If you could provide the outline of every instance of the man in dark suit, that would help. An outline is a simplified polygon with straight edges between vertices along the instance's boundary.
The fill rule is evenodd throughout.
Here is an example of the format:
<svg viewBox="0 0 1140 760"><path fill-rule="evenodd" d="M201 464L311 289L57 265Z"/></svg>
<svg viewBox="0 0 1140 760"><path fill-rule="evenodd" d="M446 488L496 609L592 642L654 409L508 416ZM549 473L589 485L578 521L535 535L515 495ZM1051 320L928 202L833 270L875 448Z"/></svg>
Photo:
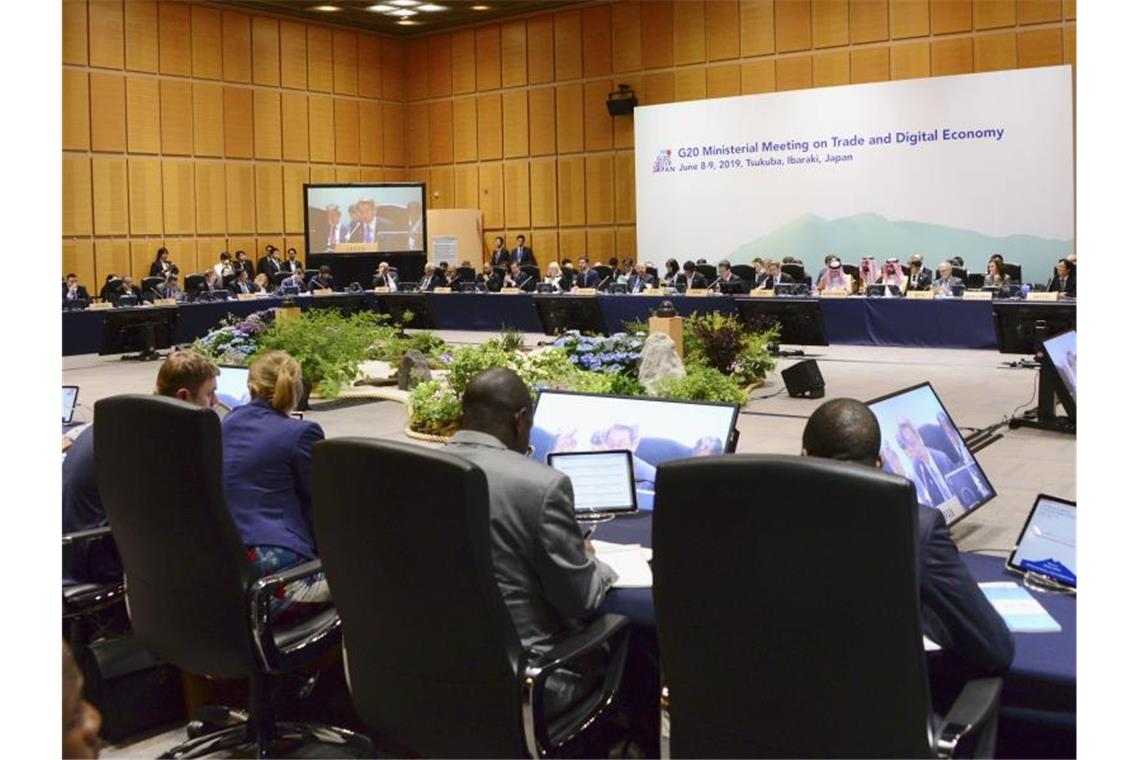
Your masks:
<svg viewBox="0 0 1140 760"><path fill-rule="evenodd" d="M499 292L502 287L502 280L490 264L484 263L482 269L481 273L476 276L476 284L484 286L488 292Z"/></svg>
<svg viewBox="0 0 1140 760"><path fill-rule="evenodd" d="M281 262L277 256L277 249L271 246L267 246L266 256L259 261L258 268L259 273L264 273L272 283L273 276L282 271L283 267Z"/></svg>
<svg viewBox="0 0 1140 760"><path fill-rule="evenodd" d="M768 277L768 273L767 266L763 259L758 257L753 259L752 264L754 272L754 276L751 285L753 289L765 287Z"/></svg>
<svg viewBox="0 0 1140 760"><path fill-rule="evenodd" d="M516 239L516 248L510 252L510 261L522 265L538 266L531 249L525 245L525 236L520 234Z"/></svg>
<svg viewBox="0 0 1140 760"><path fill-rule="evenodd" d="M82 300L90 300L87 290L84 286L79 285L77 275L73 273L66 274L65 282L62 285L62 297L64 302Z"/></svg>
<svg viewBox="0 0 1140 760"><path fill-rule="evenodd" d="M247 274L250 281L252 281L255 275L253 264L248 258L246 254L242 249L235 252L233 266L235 274L243 269Z"/></svg>
<svg viewBox="0 0 1140 760"><path fill-rule="evenodd" d="M917 541L920 602L923 632L942 647L943 652L982 674L998 674L1008 670L1014 655L1013 640L1005 623L982 593L960 557L942 515L938 510L922 507L916 504L918 523ZM808 421L803 432L802 451L804 455L840 460L873 467L881 467L881 434L877 419L864 404L853 399L842 398L829 401L817 408ZM873 505L851 505L860 508L873 508Z"/></svg>
<svg viewBox="0 0 1140 760"><path fill-rule="evenodd" d="M274 292L277 295L284 295L286 288L297 288L298 293L304 293L307 289L301 272L291 274L281 281L281 282Z"/></svg>
<svg viewBox="0 0 1140 760"><path fill-rule="evenodd" d="M538 284L535 278L522 271L518 262L512 261L508 272L503 281L504 287L514 287L518 288L524 292L532 292L536 290Z"/></svg>
<svg viewBox="0 0 1140 760"><path fill-rule="evenodd" d="M647 268L645 262L638 262L627 279L627 287L629 293L638 293L648 288L657 288L657 279L647 273Z"/></svg>
<svg viewBox="0 0 1140 760"><path fill-rule="evenodd" d="M283 263L283 267L286 271L293 272L304 272L304 267L303 262L297 258L297 250L291 247L287 251L287 258Z"/></svg>
<svg viewBox="0 0 1140 760"><path fill-rule="evenodd" d="M938 268L939 277L931 283L930 288L935 291L935 295L953 295L953 289L957 287L964 287L964 284L960 278L953 276L953 265L948 261L942 261Z"/></svg>
<svg viewBox="0 0 1140 760"><path fill-rule="evenodd" d="M580 257L578 261L578 272L576 276L576 286L580 288L597 288L600 279L598 273L593 269L589 267L588 259L585 257Z"/></svg>
<svg viewBox="0 0 1140 760"><path fill-rule="evenodd" d="M236 275L230 284L229 288L234 295L250 294L254 292L254 287L247 271L243 268L239 268Z"/></svg>
<svg viewBox="0 0 1140 760"><path fill-rule="evenodd" d="M933 278L931 270L923 266L923 257L919 254L915 254L909 259L908 286L908 290L928 290L931 286Z"/></svg>
<svg viewBox="0 0 1140 760"><path fill-rule="evenodd" d="M737 283L741 282L741 278L732 272L729 260L721 260L718 264L717 288L723 290L723 284L728 283Z"/></svg>
<svg viewBox="0 0 1140 760"><path fill-rule="evenodd" d="M398 290L398 281L395 273L386 261L381 261L378 266L377 271L373 277L373 287L388 287L390 291L394 292Z"/></svg>
<svg viewBox="0 0 1140 760"><path fill-rule="evenodd" d="M772 290L779 284L790 284L792 279L782 273L780 263L772 259L767 266L767 272L764 279L759 287L763 289Z"/></svg>
<svg viewBox="0 0 1140 760"><path fill-rule="evenodd" d="M1076 275L1075 266L1066 259L1060 259L1055 266L1055 275L1051 280L1048 287L1048 292L1058 292L1067 297L1076 297Z"/></svg>
<svg viewBox="0 0 1140 760"><path fill-rule="evenodd" d="M491 253L491 265L494 267L507 267L511 259L511 252L505 248L504 239L501 237L495 237L495 246Z"/></svg>
<svg viewBox="0 0 1140 760"><path fill-rule="evenodd" d="M422 292L428 292L443 284L443 280L435 266L430 263L426 263L424 269L424 276L422 277L417 289Z"/></svg>
<svg viewBox="0 0 1140 760"><path fill-rule="evenodd" d="M677 279L685 286L677 289L686 291L694 289L704 289L708 287L707 279L701 273L696 271L696 267L693 261L689 260L683 264L681 276Z"/></svg>
<svg viewBox="0 0 1140 760"><path fill-rule="evenodd" d="M913 424L908 418L899 419L896 435L896 441L908 458L913 473L917 501L928 507L937 507L952 498L953 494L944 476L954 469L953 464L947 454L927 445Z"/></svg>

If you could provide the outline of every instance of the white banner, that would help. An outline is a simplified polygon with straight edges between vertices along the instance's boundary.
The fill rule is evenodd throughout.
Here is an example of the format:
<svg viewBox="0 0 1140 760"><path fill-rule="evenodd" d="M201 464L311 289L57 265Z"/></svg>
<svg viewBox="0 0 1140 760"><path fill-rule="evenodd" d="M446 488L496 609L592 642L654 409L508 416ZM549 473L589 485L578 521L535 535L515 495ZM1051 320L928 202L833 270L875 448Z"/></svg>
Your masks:
<svg viewBox="0 0 1140 760"><path fill-rule="evenodd" d="M865 255L906 257L921 252L932 270L942 258L962 255L970 272L982 272L993 252L1022 265L1024 281L1046 282L1056 261L1074 250L1074 204L1072 78L1070 66L1062 66L710 99L635 109L637 228L639 258L661 265L669 258L747 263L756 258L799 257L814 275L830 252L853 264Z"/></svg>

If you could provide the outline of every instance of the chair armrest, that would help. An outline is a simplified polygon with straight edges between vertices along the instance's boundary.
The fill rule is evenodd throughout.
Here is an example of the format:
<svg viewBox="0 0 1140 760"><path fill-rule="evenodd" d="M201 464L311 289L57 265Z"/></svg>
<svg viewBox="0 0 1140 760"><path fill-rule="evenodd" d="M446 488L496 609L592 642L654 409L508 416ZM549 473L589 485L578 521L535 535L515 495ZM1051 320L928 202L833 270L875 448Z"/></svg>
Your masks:
<svg viewBox="0 0 1140 760"><path fill-rule="evenodd" d="M110 536L111 532L110 526L103 526L103 527L63 534L62 539L62 545L66 546L95 540Z"/></svg>
<svg viewBox="0 0 1140 760"><path fill-rule="evenodd" d="M939 757L949 758L955 756L960 743L967 737L971 738L976 750L973 756L992 757L1003 680L999 678L974 679L967 683L951 707L944 720L936 740L936 749Z"/></svg>
<svg viewBox="0 0 1140 760"><path fill-rule="evenodd" d="M270 671L276 671L282 661L284 653L277 647L269 617L270 604L273 592L278 588L321 571L323 566L319 559L314 559L284 570L258 578L251 583L247 592L247 599L249 606L251 630L255 647L265 667ZM294 648L300 648L312 642L304 642Z"/></svg>
<svg viewBox="0 0 1140 760"><path fill-rule="evenodd" d="M537 758L545 757L571 740L611 704L620 685L625 663L630 631L630 622L627 617L615 614L604 614L594 619L585 629L562 638L550 651L536 656L526 664L523 682L522 709L524 730L528 750L531 756ZM556 670L591 652L598 651L610 641L614 642L602 689L602 696L598 703L581 721L576 727L561 738L557 745L553 747L545 714L544 689L547 678Z"/></svg>

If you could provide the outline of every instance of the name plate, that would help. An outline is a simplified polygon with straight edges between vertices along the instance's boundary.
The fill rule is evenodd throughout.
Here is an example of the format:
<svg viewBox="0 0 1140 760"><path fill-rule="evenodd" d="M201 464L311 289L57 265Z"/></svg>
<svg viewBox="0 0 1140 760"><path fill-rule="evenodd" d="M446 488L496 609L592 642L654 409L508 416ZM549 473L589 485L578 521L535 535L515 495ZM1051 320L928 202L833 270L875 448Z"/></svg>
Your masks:
<svg viewBox="0 0 1140 760"><path fill-rule="evenodd" d="M1031 301L1058 301L1060 296L1060 292L1055 291L1051 292L1031 292L1026 295L1026 300Z"/></svg>
<svg viewBox="0 0 1140 760"><path fill-rule="evenodd" d="M992 300L994 294L990 291L978 290L968 290L963 293L963 300Z"/></svg>
<svg viewBox="0 0 1140 760"><path fill-rule="evenodd" d="M639 295L654 296L661 296L665 294L662 288L649 288L643 290L639 292Z"/></svg>
<svg viewBox="0 0 1140 760"><path fill-rule="evenodd" d="M932 290L918 291L910 291L909 289L906 293L906 298L918 300L931 300L934 298L934 294Z"/></svg>
<svg viewBox="0 0 1140 760"><path fill-rule="evenodd" d="M329 288L323 289L318 289L311 291L312 295L317 296L329 296L334 294L333 290Z"/></svg>
<svg viewBox="0 0 1140 760"><path fill-rule="evenodd" d="M374 293L386 293L390 292L390 288L387 286L378 286L374 288Z"/></svg>
<svg viewBox="0 0 1140 760"><path fill-rule="evenodd" d="M155 299L152 303L156 306L177 306L177 301L172 298L162 298L160 299Z"/></svg>
<svg viewBox="0 0 1140 760"><path fill-rule="evenodd" d="M435 293L443 293L447 294L452 292L452 287L437 287L432 291Z"/></svg>
<svg viewBox="0 0 1140 760"><path fill-rule="evenodd" d="M825 298L844 298L850 295L848 291L844 290L824 290L819 292L819 296Z"/></svg>
<svg viewBox="0 0 1140 760"><path fill-rule="evenodd" d="M351 242L340 242L335 244L334 248L334 252L338 253L351 252L377 252L379 244L375 243Z"/></svg>
<svg viewBox="0 0 1140 760"><path fill-rule="evenodd" d="M597 288L578 288L575 292L579 295L587 295L592 296L597 294Z"/></svg>
<svg viewBox="0 0 1140 760"><path fill-rule="evenodd" d="M237 300L242 301L254 300L257 299L258 295L254 293L238 293L237 296Z"/></svg>
<svg viewBox="0 0 1140 760"><path fill-rule="evenodd" d="M113 304L110 302L98 302L94 303L91 303L88 308L91 310L107 310L113 308Z"/></svg>
<svg viewBox="0 0 1140 760"><path fill-rule="evenodd" d="M516 287L503 287L500 291L500 293L505 294L517 294L522 293L520 289Z"/></svg>
<svg viewBox="0 0 1140 760"><path fill-rule="evenodd" d="M774 289L767 289L757 288L751 290L749 294L752 297L773 297L775 293Z"/></svg>
<svg viewBox="0 0 1140 760"><path fill-rule="evenodd" d="M686 291L684 295L691 297L704 297L708 296L709 292L708 288L693 288Z"/></svg>

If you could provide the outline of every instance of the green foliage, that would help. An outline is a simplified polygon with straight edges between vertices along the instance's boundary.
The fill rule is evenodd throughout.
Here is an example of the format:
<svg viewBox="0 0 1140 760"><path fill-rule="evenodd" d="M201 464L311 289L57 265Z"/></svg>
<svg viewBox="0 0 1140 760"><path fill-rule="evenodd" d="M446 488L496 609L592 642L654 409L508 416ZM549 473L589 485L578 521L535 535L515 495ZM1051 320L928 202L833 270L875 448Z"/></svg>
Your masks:
<svg viewBox="0 0 1140 760"><path fill-rule="evenodd" d="M748 399L747 394L732 378L702 364L686 362L686 376L682 378L672 377L663 378L658 385L658 394L664 398L682 400L723 402L744 405Z"/></svg>
<svg viewBox="0 0 1140 760"><path fill-rule="evenodd" d="M416 431L433 435L449 436L457 430L460 424L462 413L462 404L460 396L451 389L438 381L432 380L420 384L410 393L410 417L411 427Z"/></svg>
<svg viewBox="0 0 1140 760"><path fill-rule="evenodd" d="M614 378L618 376L607 373L603 373L584 371L580 370L574 381L573 390L584 393L604 394L608 394L612 393L613 384Z"/></svg>
<svg viewBox="0 0 1140 760"><path fill-rule="evenodd" d="M462 347L453 352L451 361L448 366L448 384L455 393L461 396L471 378L486 370L497 367L505 367L518 372L524 363L522 353L503 351L501 342L496 338L479 345Z"/></svg>
<svg viewBox="0 0 1140 760"><path fill-rule="evenodd" d="M778 338L778 327L761 333L750 330L734 316L715 313L690 316L683 321L683 335L686 367L691 364L710 367L744 385L763 379L776 365L769 352L767 345Z"/></svg>
<svg viewBox="0 0 1140 760"><path fill-rule="evenodd" d="M522 351L525 347L525 339L523 333L504 324L502 327L499 340L503 350L510 351Z"/></svg>
<svg viewBox="0 0 1140 760"><path fill-rule="evenodd" d="M273 350L285 350L301 364L304 379L323 397L336 397L342 385L352 382L358 375L360 363L368 358L369 348L380 338L383 329L376 322L375 316L368 312L360 312L346 318L335 310L313 309L291 319L275 320L262 336L257 354Z"/></svg>

